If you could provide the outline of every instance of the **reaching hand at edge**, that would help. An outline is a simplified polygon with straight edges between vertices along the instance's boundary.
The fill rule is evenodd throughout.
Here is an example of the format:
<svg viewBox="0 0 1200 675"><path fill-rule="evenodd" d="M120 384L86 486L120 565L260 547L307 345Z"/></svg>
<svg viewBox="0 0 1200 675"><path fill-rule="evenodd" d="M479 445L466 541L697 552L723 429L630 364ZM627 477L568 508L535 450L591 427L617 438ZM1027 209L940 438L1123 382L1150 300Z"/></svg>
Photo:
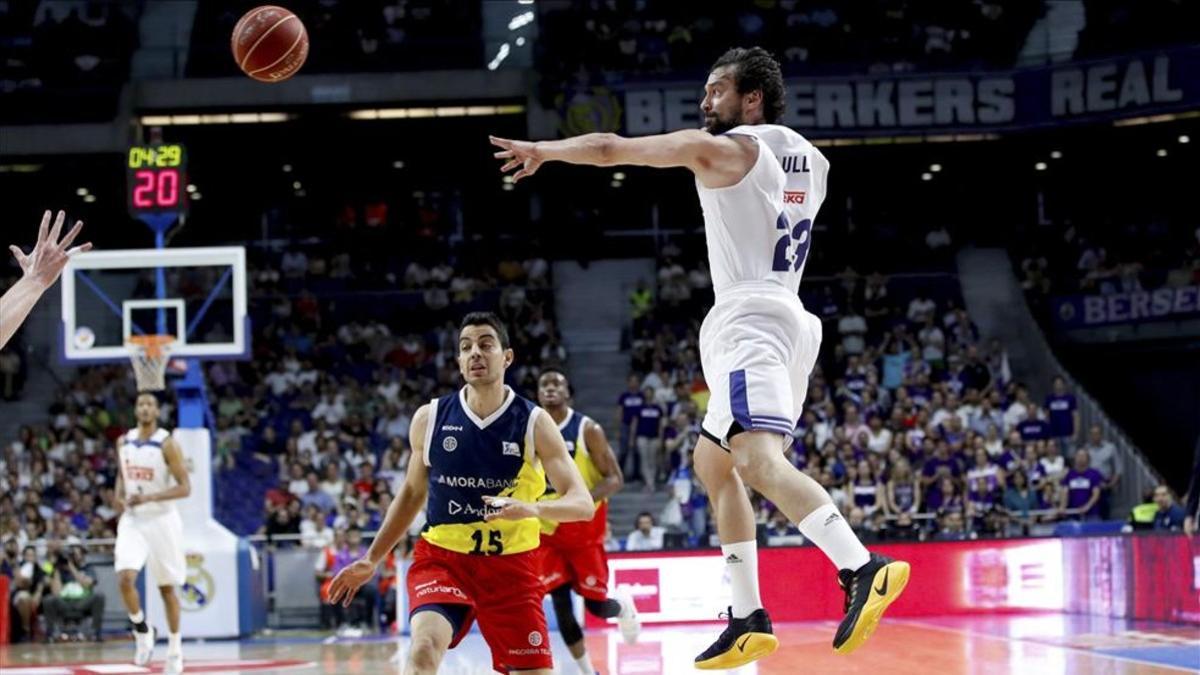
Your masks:
<svg viewBox="0 0 1200 675"><path fill-rule="evenodd" d="M71 244L82 229L83 222L79 220L63 239L59 241L65 216L64 211L59 211L51 231L50 225L51 211L47 210L43 216L35 245L31 253L27 255L14 245L9 247L24 275L0 297L0 348L4 347L18 330L44 292L51 287L61 274L71 256L91 249L90 242L71 248Z"/></svg>
<svg viewBox="0 0 1200 675"><path fill-rule="evenodd" d="M538 150L536 142L520 141L489 136L490 142L495 146L502 148L502 150L494 153L494 158L507 160L500 170L503 174L519 167L521 168L512 174L514 184L523 178L534 175L545 159Z"/></svg>
<svg viewBox="0 0 1200 675"><path fill-rule="evenodd" d="M60 210L54 220L53 229L50 229L51 210L46 210L40 224L37 241L31 253L27 256L16 245L10 245L10 249L24 273L24 277L32 280L44 287L49 287L57 280L70 257L78 253L89 251L92 247L90 242L69 248L80 232L83 226L83 221L77 221L72 228L60 242L59 239L65 219L65 212Z"/></svg>

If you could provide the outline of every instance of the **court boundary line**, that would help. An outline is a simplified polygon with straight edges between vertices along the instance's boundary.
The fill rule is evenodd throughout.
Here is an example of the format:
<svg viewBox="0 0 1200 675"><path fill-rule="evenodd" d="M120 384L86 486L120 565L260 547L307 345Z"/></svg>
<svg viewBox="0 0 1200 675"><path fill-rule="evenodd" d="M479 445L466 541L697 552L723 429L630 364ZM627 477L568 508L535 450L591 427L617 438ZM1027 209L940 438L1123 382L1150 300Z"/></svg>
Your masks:
<svg viewBox="0 0 1200 675"><path fill-rule="evenodd" d="M917 620L899 617L889 622L899 625L907 625L925 629L933 630L986 639L1002 641L1008 643L1020 643L1045 647L1061 649L1066 651L1097 656L1113 660L1137 665L1159 667L1175 671L1189 673L1196 673L1200 670L1184 668L1179 666L1123 657L1094 650L1090 650L1066 645L1053 644L1018 638L1007 637L983 633L968 629L960 629L930 624Z"/></svg>

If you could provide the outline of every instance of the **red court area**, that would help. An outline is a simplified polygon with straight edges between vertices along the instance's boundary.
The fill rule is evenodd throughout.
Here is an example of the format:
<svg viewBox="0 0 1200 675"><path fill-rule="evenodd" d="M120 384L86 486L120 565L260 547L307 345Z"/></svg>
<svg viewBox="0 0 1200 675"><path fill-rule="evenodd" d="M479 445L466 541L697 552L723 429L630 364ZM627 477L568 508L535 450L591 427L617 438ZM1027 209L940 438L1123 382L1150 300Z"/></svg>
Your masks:
<svg viewBox="0 0 1200 675"><path fill-rule="evenodd" d="M775 618L781 645L777 653L735 672L741 675L811 673L1080 673L1145 674L1200 672L1200 545L1178 536L1122 536L952 542L881 546L879 550L912 563L913 581L870 641L852 656L836 655L830 646L842 600L827 561L813 548L765 548L759 553L764 602ZM646 625L638 644L626 645L613 627L590 625L586 642L594 663L603 675L693 674L692 662L722 628L714 615L728 600L728 584L720 557L704 550L684 553L615 554L610 562L610 586L631 593ZM276 672L367 673L397 672L409 642L406 636L345 639L307 633L278 633L244 640L186 644L187 672ZM133 646L126 640L109 640L103 644L15 645L0 648L0 666L6 675L73 675L89 673L161 673L161 660L142 670L128 665ZM490 654L481 636L474 631L446 658L439 673L490 674ZM551 641L558 673L575 672L560 637L553 633Z"/></svg>
<svg viewBox="0 0 1200 675"><path fill-rule="evenodd" d="M1200 672L1200 631L1197 627L1053 613L994 616L966 616L893 619L884 623L868 644L851 656L836 656L829 644L835 628L832 622L783 623L776 627L782 645L775 654L735 672L739 675L792 675L798 673L928 674L1025 673L1102 673L1114 675L1164 675L1183 672ZM400 672L395 660L406 652L407 638L363 640L277 639L186 645L187 672L292 672L368 674ZM603 675L693 674L692 659L715 636L714 625L648 628L637 645L625 645L615 630L592 632L586 640L595 665ZM144 669L129 665L132 648L129 642L110 642L102 646L90 645L55 647L34 644L0 650L0 667L6 675L69 675L162 673L161 660ZM448 655L439 672L460 675L491 674L487 646L476 632ZM568 655L556 634L552 639L557 673L573 673Z"/></svg>

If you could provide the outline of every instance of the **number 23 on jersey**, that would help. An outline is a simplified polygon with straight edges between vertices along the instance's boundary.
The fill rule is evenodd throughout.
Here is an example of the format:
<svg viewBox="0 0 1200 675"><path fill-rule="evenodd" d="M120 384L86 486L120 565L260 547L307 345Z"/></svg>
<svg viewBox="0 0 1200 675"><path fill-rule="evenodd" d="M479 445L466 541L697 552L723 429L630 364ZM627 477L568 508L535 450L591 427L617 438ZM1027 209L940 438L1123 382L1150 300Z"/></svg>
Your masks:
<svg viewBox="0 0 1200 675"><path fill-rule="evenodd" d="M789 224L786 213L780 213L776 222L776 229L783 231L775 246L772 270L777 272L798 271L803 267L810 248L812 220L807 218L800 221L793 226Z"/></svg>

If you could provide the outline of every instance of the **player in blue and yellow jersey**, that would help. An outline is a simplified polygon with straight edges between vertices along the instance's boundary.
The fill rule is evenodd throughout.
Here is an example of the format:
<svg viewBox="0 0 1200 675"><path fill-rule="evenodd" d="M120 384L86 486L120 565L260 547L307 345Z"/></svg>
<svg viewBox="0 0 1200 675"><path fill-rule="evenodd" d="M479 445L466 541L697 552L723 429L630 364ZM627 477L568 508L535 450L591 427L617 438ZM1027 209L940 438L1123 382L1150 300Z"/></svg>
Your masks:
<svg viewBox="0 0 1200 675"><path fill-rule="evenodd" d="M538 379L538 401L558 426L567 448L596 504L596 515L589 521L561 523L543 519L541 540L542 580L552 599L560 632L582 675L596 675L587 653L582 630L574 616L571 589L583 597L587 611L600 618L616 618L627 643L635 642L640 628L634 604L626 593L609 598L607 583L609 575L604 545L608 497L619 490L623 483L622 472L601 426L570 406L570 383L562 370L547 368ZM543 500L552 500L559 496L552 485L548 485Z"/></svg>
<svg viewBox="0 0 1200 675"><path fill-rule="evenodd" d="M504 386L504 374L515 358L504 326L493 313L470 313L462 320L457 363L467 384L460 391L434 400L417 410L409 430L413 454L404 480L367 555L345 568L331 583L330 602L349 603L359 587L372 578L379 563L392 550L422 508L426 509L428 524L416 546L406 580L411 621L411 641L405 674L435 673L446 651L459 643L476 619L492 653L494 670L504 673L552 673L552 662L542 601L544 591L539 572L539 517L561 522L590 520L594 513L593 501L555 423L546 411ZM539 503L547 476L559 487L560 498Z"/></svg>

